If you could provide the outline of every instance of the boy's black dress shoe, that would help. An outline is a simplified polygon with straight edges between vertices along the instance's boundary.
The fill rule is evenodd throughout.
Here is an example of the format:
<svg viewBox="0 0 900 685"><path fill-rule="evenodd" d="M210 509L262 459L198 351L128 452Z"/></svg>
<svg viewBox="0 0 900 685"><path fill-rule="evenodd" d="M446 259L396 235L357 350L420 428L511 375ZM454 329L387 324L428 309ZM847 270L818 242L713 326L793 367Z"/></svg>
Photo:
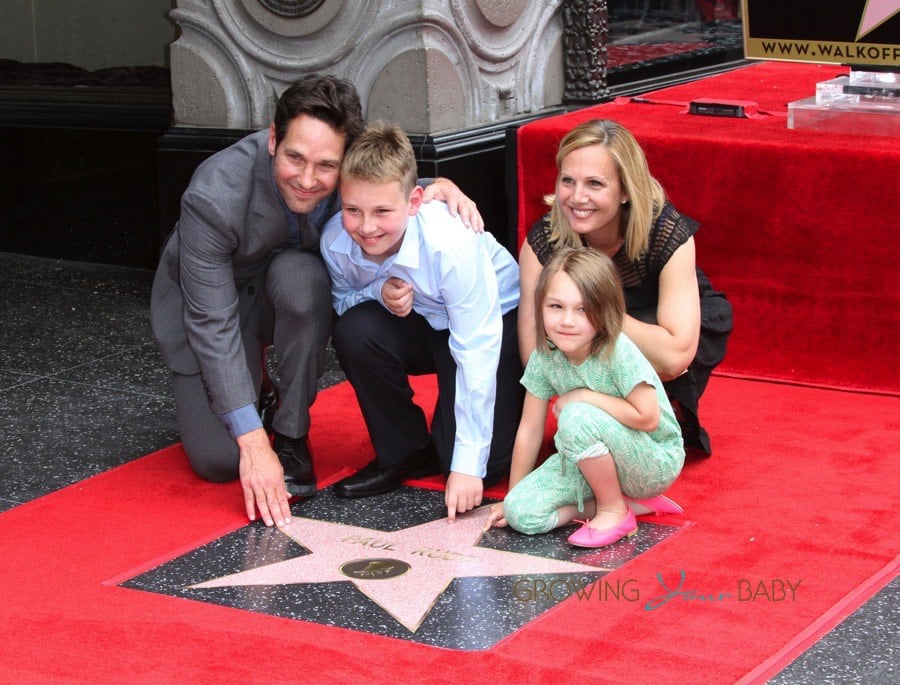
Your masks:
<svg viewBox="0 0 900 685"><path fill-rule="evenodd" d="M311 455L306 436L299 438L290 438L275 431L273 447L283 467L286 487L290 496L309 497L316 494L316 482Z"/></svg>
<svg viewBox="0 0 900 685"><path fill-rule="evenodd" d="M336 483L333 488L335 496L343 498L359 498L387 493L400 485L404 479L423 477L439 473L440 469L437 454L433 445L430 441L411 453L399 464L386 468L380 468L376 459L354 474Z"/></svg>

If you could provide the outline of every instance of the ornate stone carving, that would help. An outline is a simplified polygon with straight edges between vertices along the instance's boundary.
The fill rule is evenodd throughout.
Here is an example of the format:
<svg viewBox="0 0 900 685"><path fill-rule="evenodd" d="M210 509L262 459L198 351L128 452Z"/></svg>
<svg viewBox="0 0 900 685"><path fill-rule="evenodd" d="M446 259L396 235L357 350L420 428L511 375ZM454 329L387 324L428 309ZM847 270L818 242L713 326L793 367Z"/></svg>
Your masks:
<svg viewBox="0 0 900 685"><path fill-rule="evenodd" d="M310 72L331 73L352 80L358 89L370 120L381 118L398 123L410 133L431 133L475 127L559 104L563 96L561 0L530 2L526 0L397 0L387 3L322 0L318 2L276 2L280 6L294 5L309 11L303 17L274 12L273 0L179 0L170 15L182 31L171 49L173 100L177 125L261 129L270 122L275 98L296 76Z"/></svg>
<svg viewBox="0 0 900 685"><path fill-rule="evenodd" d="M563 34L565 83L564 102L598 102L607 95L607 55L606 46L608 35L608 12L606 0L564 0L562 13L564 30Z"/></svg>
<svg viewBox="0 0 900 685"><path fill-rule="evenodd" d="M279 15L292 18L305 16L313 12L323 4L324 0L257 0L263 5L271 11Z"/></svg>

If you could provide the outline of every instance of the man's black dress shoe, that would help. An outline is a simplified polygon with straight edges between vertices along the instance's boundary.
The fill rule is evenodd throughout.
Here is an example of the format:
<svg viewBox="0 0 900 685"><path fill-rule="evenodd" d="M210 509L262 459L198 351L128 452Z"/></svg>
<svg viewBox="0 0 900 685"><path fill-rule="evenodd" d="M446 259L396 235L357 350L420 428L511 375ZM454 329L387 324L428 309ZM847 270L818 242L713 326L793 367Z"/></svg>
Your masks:
<svg viewBox="0 0 900 685"><path fill-rule="evenodd" d="M290 438L276 432L273 447L283 467L286 487L290 495L301 497L309 497L316 494L316 482L311 455L306 436L299 438Z"/></svg>
<svg viewBox="0 0 900 685"><path fill-rule="evenodd" d="M399 464L386 468L380 468L376 459L354 474L336 483L333 488L335 496L343 498L357 498L383 494L395 489L407 478L415 478L438 474L440 470L437 454L431 441L411 453Z"/></svg>
<svg viewBox="0 0 900 685"><path fill-rule="evenodd" d="M270 345L264 348L262 364L262 378L258 403L258 409L263 425L264 430L270 435L274 433L273 426L274 416L280 405L280 399L278 391L272 379L278 377L276 365L274 346Z"/></svg>
<svg viewBox="0 0 900 685"><path fill-rule="evenodd" d="M258 409L264 429L270 436L273 432L272 423L279 403L277 393L271 385L268 389L264 388L261 390L258 405Z"/></svg>

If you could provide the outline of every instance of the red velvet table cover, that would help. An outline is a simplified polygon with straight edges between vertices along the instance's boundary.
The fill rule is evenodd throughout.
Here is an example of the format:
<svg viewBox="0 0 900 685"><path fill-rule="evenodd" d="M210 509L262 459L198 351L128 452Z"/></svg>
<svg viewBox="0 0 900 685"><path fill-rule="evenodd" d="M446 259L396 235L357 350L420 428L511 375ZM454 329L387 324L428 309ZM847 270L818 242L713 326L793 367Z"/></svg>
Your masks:
<svg viewBox="0 0 900 685"><path fill-rule="evenodd" d="M698 98L753 101L764 114L750 119L691 115L681 104L647 104L623 99L530 123L518 131L519 242L533 222L547 210L541 198L555 189L555 152L562 136L582 121L594 118L611 118L630 129L645 150L651 170L680 211L701 222L696 239L698 263L718 289L724 290L735 308L735 327L721 371L832 386L900 392L896 350L900 316L900 249L898 245L900 146L893 137L787 129L787 103L814 95L816 83L848 72L837 66L766 62L643 95L644 99L682 104Z"/></svg>

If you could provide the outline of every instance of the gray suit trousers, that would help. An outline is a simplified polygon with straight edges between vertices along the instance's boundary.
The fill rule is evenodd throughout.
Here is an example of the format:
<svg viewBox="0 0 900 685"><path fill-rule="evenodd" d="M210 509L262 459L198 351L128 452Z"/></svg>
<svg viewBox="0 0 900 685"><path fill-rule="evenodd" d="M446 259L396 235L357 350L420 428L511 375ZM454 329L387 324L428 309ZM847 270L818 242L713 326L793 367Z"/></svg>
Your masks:
<svg viewBox="0 0 900 685"><path fill-rule="evenodd" d="M241 321L243 344L249 370L258 392L262 379L263 354L266 344L274 344L277 376L271 379L278 392L280 404L274 416L273 429L289 437L302 437L308 433L310 426L309 409L316 397L318 381L324 371L326 345L330 334L332 318L330 282L325 265L317 254L290 248L274 256L267 269L264 291L257 293L263 313L258 327L247 321ZM192 467L202 477L215 482L229 481L238 478L239 452L236 443L210 407L204 382L200 374L192 375L173 374L176 416L184 447Z"/></svg>

